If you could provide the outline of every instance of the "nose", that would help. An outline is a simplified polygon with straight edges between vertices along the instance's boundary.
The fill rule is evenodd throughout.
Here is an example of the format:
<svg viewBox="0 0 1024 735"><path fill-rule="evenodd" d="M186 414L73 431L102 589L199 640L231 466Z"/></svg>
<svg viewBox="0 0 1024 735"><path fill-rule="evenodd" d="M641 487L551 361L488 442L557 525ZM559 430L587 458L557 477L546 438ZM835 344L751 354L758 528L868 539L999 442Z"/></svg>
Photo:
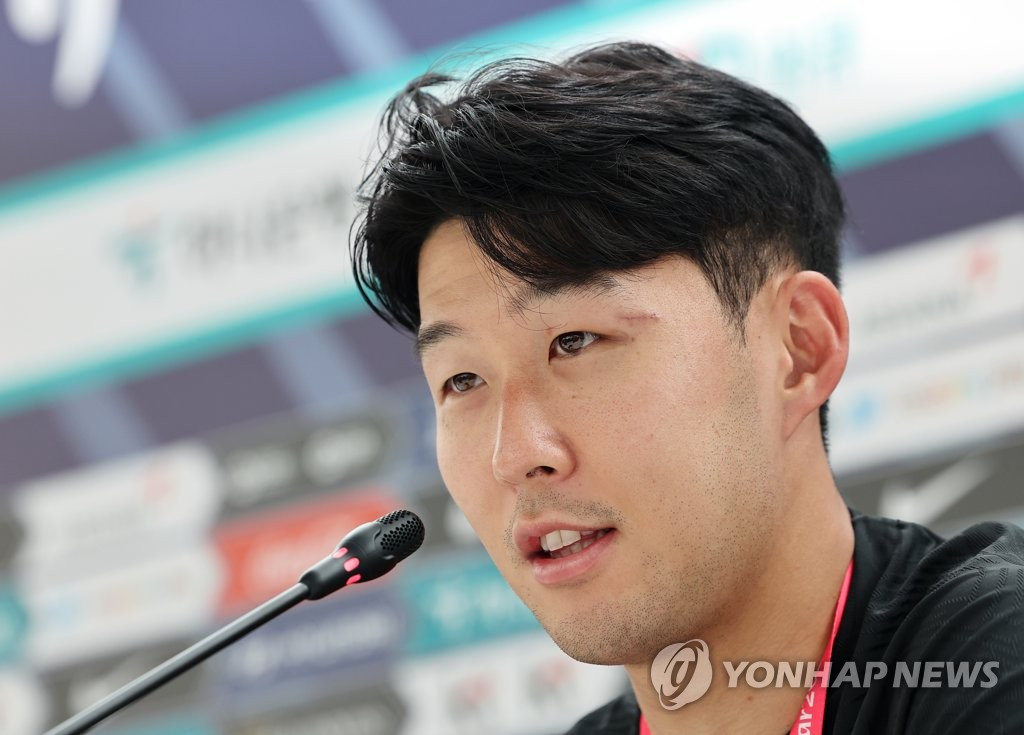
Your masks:
<svg viewBox="0 0 1024 735"><path fill-rule="evenodd" d="M499 408L492 464L494 476L499 482L516 487L539 480L555 481L569 476L574 468L574 455L567 438L556 422L555 401L525 385L504 387Z"/></svg>

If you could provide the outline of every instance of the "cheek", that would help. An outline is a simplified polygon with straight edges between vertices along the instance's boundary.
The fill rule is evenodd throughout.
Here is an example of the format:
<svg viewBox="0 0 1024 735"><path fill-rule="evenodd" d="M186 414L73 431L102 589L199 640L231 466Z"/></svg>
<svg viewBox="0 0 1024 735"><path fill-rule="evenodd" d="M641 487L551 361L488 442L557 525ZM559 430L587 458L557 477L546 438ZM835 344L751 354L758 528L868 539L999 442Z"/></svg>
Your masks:
<svg viewBox="0 0 1024 735"><path fill-rule="evenodd" d="M603 385L603 400L593 405L587 424L605 434L605 441L616 441L620 447L642 452L648 447L656 447L667 440L677 445L685 442L689 431L680 431L680 427L694 428L696 416L706 415L713 398L703 390L686 363L668 360L650 362L620 371Z"/></svg>
<svg viewBox="0 0 1024 735"><path fill-rule="evenodd" d="M438 467L449 493L480 536L486 532L481 523L491 514L486 504L498 494L494 492L493 479L490 467L492 453L482 431L478 428L474 429L450 414L439 416L436 423L436 446Z"/></svg>
<svg viewBox="0 0 1024 735"><path fill-rule="evenodd" d="M744 449L738 414L752 410L749 404L738 406L737 391L751 392L754 386L743 386L734 366L722 363L713 368L691 357L669 358L648 363L643 370L616 382L620 389L604 408L605 421L590 422L600 427L604 456L621 458L638 483L646 485L666 501L683 487L692 492L715 484L713 475L719 477Z"/></svg>

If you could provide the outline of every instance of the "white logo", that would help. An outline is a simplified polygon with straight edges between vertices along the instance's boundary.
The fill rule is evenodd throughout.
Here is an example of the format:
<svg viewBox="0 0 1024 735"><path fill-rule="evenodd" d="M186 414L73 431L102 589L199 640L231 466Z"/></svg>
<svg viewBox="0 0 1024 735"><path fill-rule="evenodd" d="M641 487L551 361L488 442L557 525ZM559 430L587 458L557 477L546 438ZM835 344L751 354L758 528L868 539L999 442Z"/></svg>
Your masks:
<svg viewBox="0 0 1024 735"><path fill-rule="evenodd" d="M668 710L675 710L704 696L710 687L712 676L712 667L707 644L703 640L694 639L684 643L671 644L660 651L651 666L651 681L658 693L661 705Z"/></svg>
<svg viewBox="0 0 1024 735"><path fill-rule="evenodd" d="M7 19L14 32L25 41L36 43L46 43L57 39L57 56L52 85L55 98L65 107L78 108L88 100L97 86L114 39L121 0L6 0Z"/></svg>

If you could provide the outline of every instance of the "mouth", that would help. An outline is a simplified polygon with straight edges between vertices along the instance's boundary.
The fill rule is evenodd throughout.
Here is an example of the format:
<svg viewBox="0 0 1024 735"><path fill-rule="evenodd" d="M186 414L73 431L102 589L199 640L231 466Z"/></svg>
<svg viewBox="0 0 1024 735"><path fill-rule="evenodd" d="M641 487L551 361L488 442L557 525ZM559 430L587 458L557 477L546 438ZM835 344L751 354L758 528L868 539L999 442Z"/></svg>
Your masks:
<svg viewBox="0 0 1024 735"><path fill-rule="evenodd" d="M546 586L570 583L576 584L592 577L604 564L600 561L606 556L618 534L614 527L582 527L569 523L553 521L541 524L522 524L517 527L515 533L517 545L530 566L536 580Z"/></svg>

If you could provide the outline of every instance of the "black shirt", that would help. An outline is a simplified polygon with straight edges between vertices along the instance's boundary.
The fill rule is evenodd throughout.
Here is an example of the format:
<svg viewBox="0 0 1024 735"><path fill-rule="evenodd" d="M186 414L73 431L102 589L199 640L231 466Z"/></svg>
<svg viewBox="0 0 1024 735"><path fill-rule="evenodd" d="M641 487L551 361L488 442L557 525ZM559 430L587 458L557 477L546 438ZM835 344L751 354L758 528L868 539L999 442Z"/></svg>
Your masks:
<svg viewBox="0 0 1024 735"><path fill-rule="evenodd" d="M1013 525L990 522L978 524L947 541L917 524L869 516L850 510L855 534L854 567L846 606L833 647L832 681L849 661L863 677L868 662L883 662L888 675L865 686L848 678L827 690L823 733L838 735L936 735L968 733L1024 734L1024 531ZM581 719L566 735L637 735L640 711L631 691ZM939 687L906 686L906 679L918 662L919 684L924 684L925 662L943 662L942 669L978 672L973 686ZM898 662L903 662L900 686L893 686ZM983 668L988 662L998 662L998 667Z"/></svg>

